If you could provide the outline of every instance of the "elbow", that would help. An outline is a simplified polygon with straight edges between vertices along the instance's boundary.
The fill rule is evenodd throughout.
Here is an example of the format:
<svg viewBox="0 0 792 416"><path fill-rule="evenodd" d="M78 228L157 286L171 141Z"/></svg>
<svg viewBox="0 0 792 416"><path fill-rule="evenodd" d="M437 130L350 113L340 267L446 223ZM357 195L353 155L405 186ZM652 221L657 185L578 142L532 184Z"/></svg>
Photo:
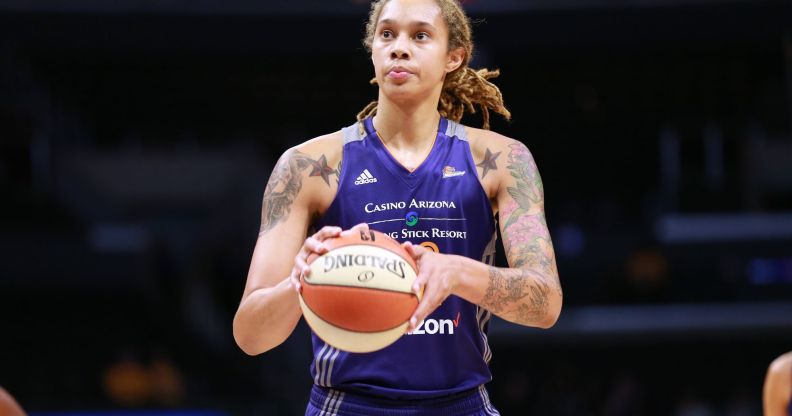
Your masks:
<svg viewBox="0 0 792 416"><path fill-rule="evenodd" d="M541 328L542 329L549 329L553 327L556 323L558 319L559 315L558 313L554 314L548 314L543 320L538 323L537 327Z"/></svg>
<svg viewBox="0 0 792 416"><path fill-rule="evenodd" d="M249 356L253 357L259 355L265 351L255 347L252 343L246 342L235 337L236 338L236 342L239 347L243 352Z"/></svg>
<svg viewBox="0 0 792 416"><path fill-rule="evenodd" d="M256 356L266 351L266 349L262 348L253 336L251 336L249 331L245 331L238 316L235 316L233 323L233 336L236 343L241 350L246 354L250 356Z"/></svg>
<svg viewBox="0 0 792 416"><path fill-rule="evenodd" d="M558 301L553 304L551 308L549 308L544 317L538 324L537 326L542 329L549 329L553 327L557 322L560 316L562 305L561 298L559 298Z"/></svg>

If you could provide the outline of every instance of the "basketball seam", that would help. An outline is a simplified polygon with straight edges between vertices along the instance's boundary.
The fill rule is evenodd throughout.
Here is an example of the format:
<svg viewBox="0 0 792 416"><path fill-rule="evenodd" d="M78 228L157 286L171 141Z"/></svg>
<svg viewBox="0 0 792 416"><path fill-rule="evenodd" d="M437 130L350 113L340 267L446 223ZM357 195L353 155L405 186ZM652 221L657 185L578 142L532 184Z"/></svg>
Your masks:
<svg viewBox="0 0 792 416"><path fill-rule="evenodd" d="M327 324L336 328L346 331L360 333L369 334L373 334L383 332L390 331L404 325L407 321L403 323L397 325L386 329L374 331L363 331L346 328L337 325L328 321L321 316L315 311L305 302L305 306L317 317Z"/></svg>
<svg viewBox="0 0 792 416"><path fill-rule="evenodd" d="M314 283L310 283L306 280L303 282L307 285L317 287L323 286L332 287L338 287L358 289L373 290L395 293L404 294L408 294L417 297L417 295L412 291L402 291L390 289L381 288L373 287L367 287L357 286L338 284Z"/></svg>

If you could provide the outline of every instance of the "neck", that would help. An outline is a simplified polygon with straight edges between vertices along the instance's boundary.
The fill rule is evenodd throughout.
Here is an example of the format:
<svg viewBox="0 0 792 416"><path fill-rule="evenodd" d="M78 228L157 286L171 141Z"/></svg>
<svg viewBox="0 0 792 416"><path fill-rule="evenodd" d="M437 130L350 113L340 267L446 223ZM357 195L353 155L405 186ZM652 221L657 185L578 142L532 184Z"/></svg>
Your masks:
<svg viewBox="0 0 792 416"><path fill-rule="evenodd" d="M418 105L414 103L404 104L395 103L388 98L380 91L377 108L377 112L372 121L381 138L390 147L396 149L416 149L423 148L430 142L434 141L440 117L437 107L437 100L426 100Z"/></svg>

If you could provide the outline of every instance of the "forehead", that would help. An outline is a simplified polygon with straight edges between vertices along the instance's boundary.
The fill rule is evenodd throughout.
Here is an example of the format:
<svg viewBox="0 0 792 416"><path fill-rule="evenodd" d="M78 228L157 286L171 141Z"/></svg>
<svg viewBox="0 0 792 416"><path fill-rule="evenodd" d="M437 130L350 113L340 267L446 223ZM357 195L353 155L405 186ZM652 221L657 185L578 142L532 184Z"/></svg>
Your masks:
<svg viewBox="0 0 792 416"><path fill-rule="evenodd" d="M380 15L378 23L387 20L402 24L410 24L422 22L431 24L438 28L444 26L444 22L442 16L440 8L434 0L391 0L384 6Z"/></svg>

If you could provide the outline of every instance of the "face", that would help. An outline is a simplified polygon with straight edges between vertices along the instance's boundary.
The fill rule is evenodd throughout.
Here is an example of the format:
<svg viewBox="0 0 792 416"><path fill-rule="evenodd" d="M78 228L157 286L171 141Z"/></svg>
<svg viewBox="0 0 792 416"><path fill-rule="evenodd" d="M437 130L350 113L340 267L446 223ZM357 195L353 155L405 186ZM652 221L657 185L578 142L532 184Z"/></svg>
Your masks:
<svg viewBox="0 0 792 416"><path fill-rule="evenodd" d="M464 52L461 48L448 52L448 30L440 9L434 0L391 0L383 8L378 21L372 43L372 59L376 75L381 91L393 100L417 99L435 96L439 97L445 75L461 65Z"/></svg>

